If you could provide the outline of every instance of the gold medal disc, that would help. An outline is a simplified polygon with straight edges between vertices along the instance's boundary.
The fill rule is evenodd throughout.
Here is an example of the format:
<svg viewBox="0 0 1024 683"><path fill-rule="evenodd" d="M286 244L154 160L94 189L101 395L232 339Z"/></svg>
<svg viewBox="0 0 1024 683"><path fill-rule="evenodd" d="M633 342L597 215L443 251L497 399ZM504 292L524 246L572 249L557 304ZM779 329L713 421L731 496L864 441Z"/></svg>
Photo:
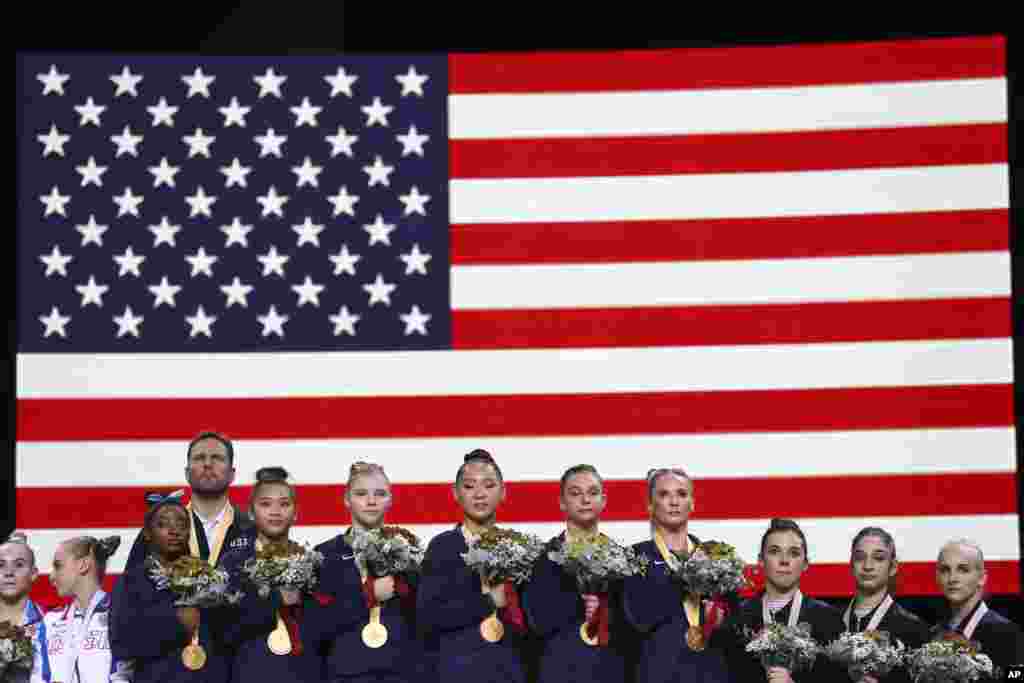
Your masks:
<svg viewBox="0 0 1024 683"><path fill-rule="evenodd" d="M268 647L271 652L276 655L288 655L292 650L292 646L289 634L283 622L279 622L278 626L268 635L267 640Z"/></svg>
<svg viewBox="0 0 1024 683"><path fill-rule="evenodd" d="M588 634L588 630L586 621L581 626L579 631L580 635L582 641L588 645L592 646L596 646L599 642L599 637L596 635L592 637Z"/></svg>
<svg viewBox="0 0 1024 683"><path fill-rule="evenodd" d="M501 621L497 618L496 614L492 614L480 623L480 630L481 636L487 641L492 643L500 641L504 634L504 626Z"/></svg>
<svg viewBox="0 0 1024 683"><path fill-rule="evenodd" d="M190 670L196 671L202 669L205 664L207 659L207 655L203 647L198 644L194 643L185 647L182 652L182 661L184 666Z"/></svg>
<svg viewBox="0 0 1024 683"><path fill-rule="evenodd" d="M363 627L361 635L364 643L367 647L374 648L382 647L388 641L388 631L386 626L378 622L370 622Z"/></svg>
<svg viewBox="0 0 1024 683"><path fill-rule="evenodd" d="M690 626L687 631L686 640L688 647L692 650L697 651L701 651L705 649L705 642L702 628L699 626Z"/></svg>

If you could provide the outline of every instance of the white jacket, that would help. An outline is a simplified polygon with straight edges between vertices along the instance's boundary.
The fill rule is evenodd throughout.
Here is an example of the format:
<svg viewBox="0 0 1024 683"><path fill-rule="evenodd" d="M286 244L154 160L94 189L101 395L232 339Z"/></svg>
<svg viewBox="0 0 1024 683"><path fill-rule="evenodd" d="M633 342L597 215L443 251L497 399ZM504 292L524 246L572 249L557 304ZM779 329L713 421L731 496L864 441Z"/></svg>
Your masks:
<svg viewBox="0 0 1024 683"><path fill-rule="evenodd" d="M87 609L83 612L73 603L62 609L47 613L44 618L47 665L50 677L42 680L58 683L126 683L131 681L131 669L127 662L116 661L112 655L109 636L110 596L100 589L93 597Z"/></svg>

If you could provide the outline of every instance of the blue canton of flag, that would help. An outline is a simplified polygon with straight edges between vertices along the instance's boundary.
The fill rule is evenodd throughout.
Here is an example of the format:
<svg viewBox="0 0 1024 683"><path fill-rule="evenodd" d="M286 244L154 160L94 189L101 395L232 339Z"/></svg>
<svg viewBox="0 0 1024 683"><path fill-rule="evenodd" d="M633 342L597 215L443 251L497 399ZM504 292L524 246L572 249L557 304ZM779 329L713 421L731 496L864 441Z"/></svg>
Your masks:
<svg viewBox="0 0 1024 683"><path fill-rule="evenodd" d="M444 58L220 58L68 55L19 57L19 349L23 352L200 352L446 348L450 343L446 100L447 76Z"/></svg>

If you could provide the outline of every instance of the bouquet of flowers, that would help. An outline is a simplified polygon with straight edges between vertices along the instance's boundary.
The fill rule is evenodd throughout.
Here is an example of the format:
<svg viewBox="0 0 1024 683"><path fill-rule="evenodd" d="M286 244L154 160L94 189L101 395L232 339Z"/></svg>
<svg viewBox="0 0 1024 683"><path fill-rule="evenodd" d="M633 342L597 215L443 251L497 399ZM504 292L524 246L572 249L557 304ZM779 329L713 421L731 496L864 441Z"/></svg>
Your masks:
<svg viewBox="0 0 1024 683"><path fill-rule="evenodd" d="M677 567L671 568L675 576L686 585L688 590L706 596L720 597L736 593L749 585L745 575L746 563L738 556L734 547L724 542L707 541L699 544L688 557L681 558Z"/></svg>
<svg viewBox="0 0 1024 683"><path fill-rule="evenodd" d="M406 529L396 526L385 526L380 528L354 533L351 543L352 549L359 557L370 576L379 577L391 575L407 575L419 573L425 550L417 536Z"/></svg>
<svg viewBox="0 0 1024 683"><path fill-rule="evenodd" d="M528 581L532 573L533 564L545 550L545 544L538 536L495 527L484 532L479 539L472 542L467 552L461 555L467 566L480 572L489 584L494 585L507 582L518 584Z"/></svg>
<svg viewBox="0 0 1024 683"><path fill-rule="evenodd" d="M769 623L752 637L746 647L746 651L758 656L764 667L781 667L793 672L812 667L820 649L811 635L811 628L807 623L801 623L794 627L776 623Z"/></svg>
<svg viewBox="0 0 1024 683"><path fill-rule="evenodd" d="M31 669L33 658L33 646L32 639L26 628L12 624L10 621L2 621L0 625L0 675L4 674L9 668Z"/></svg>
<svg viewBox="0 0 1024 683"><path fill-rule="evenodd" d="M622 546L602 533L591 540L567 540L548 552L548 559L564 568L565 572L575 577L581 593L607 593L612 582L628 576L645 575L648 565L647 558L628 547Z"/></svg>
<svg viewBox="0 0 1024 683"><path fill-rule="evenodd" d="M187 555L179 558L169 565L165 565L153 556L149 556L146 561L147 572L158 590L171 590L178 596L174 605L180 607L214 607L237 603L242 599L242 592L230 590L230 577L226 570L211 567L207 562L199 558Z"/></svg>
<svg viewBox="0 0 1024 683"><path fill-rule="evenodd" d="M962 683L996 677L997 673L992 661L988 656L980 652L976 643L969 641L958 633L946 633L937 640L904 654L904 664L916 683L944 683L949 682Z"/></svg>
<svg viewBox="0 0 1024 683"><path fill-rule="evenodd" d="M274 588L282 588L310 593L318 582L317 572L324 559L322 554L296 542L288 539L264 544L254 555L243 564L242 571L258 588L259 595L265 599Z"/></svg>
<svg viewBox="0 0 1024 683"><path fill-rule="evenodd" d="M899 640L892 643L889 633L884 631L869 630L861 633L845 632L837 639L823 648L823 652L829 659L846 668L852 680L859 680L866 675L880 678L886 675L896 666L901 664L905 648Z"/></svg>

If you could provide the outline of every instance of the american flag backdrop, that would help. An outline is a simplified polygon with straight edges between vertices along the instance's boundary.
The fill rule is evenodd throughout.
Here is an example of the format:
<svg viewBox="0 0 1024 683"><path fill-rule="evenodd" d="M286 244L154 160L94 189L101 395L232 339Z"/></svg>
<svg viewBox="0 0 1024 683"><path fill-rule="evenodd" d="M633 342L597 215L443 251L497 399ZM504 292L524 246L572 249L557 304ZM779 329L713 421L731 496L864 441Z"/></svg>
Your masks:
<svg viewBox="0 0 1024 683"><path fill-rule="evenodd" d="M750 561L771 516L795 517L807 532L813 566L803 581L809 594L849 594L849 540L862 525L882 525L896 536L904 593L934 594L933 559L947 538L970 535L984 547L993 593L1020 591L1013 389L1005 41L987 37L869 43L618 52L309 57L23 54L18 59L17 519L47 572L57 542L76 534L122 535L126 547L110 561L115 578L143 516L143 491L183 486L186 442L201 430L219 430L236 440L236 502L245 503L257 467L284 464L300 484L297 538L319 543L348 523L340 492L354 459L379 462L391 477L396 502L388 519L430 537L459 519L449 486L464 453L479 446L495 453L509 484L498 522L550 536L561 527L557 480L567 466L592 462L607 479L606 533L632 543L648 535L644 474L651 467L682 464L697 480L693 533L730 542Z"/></svg>

